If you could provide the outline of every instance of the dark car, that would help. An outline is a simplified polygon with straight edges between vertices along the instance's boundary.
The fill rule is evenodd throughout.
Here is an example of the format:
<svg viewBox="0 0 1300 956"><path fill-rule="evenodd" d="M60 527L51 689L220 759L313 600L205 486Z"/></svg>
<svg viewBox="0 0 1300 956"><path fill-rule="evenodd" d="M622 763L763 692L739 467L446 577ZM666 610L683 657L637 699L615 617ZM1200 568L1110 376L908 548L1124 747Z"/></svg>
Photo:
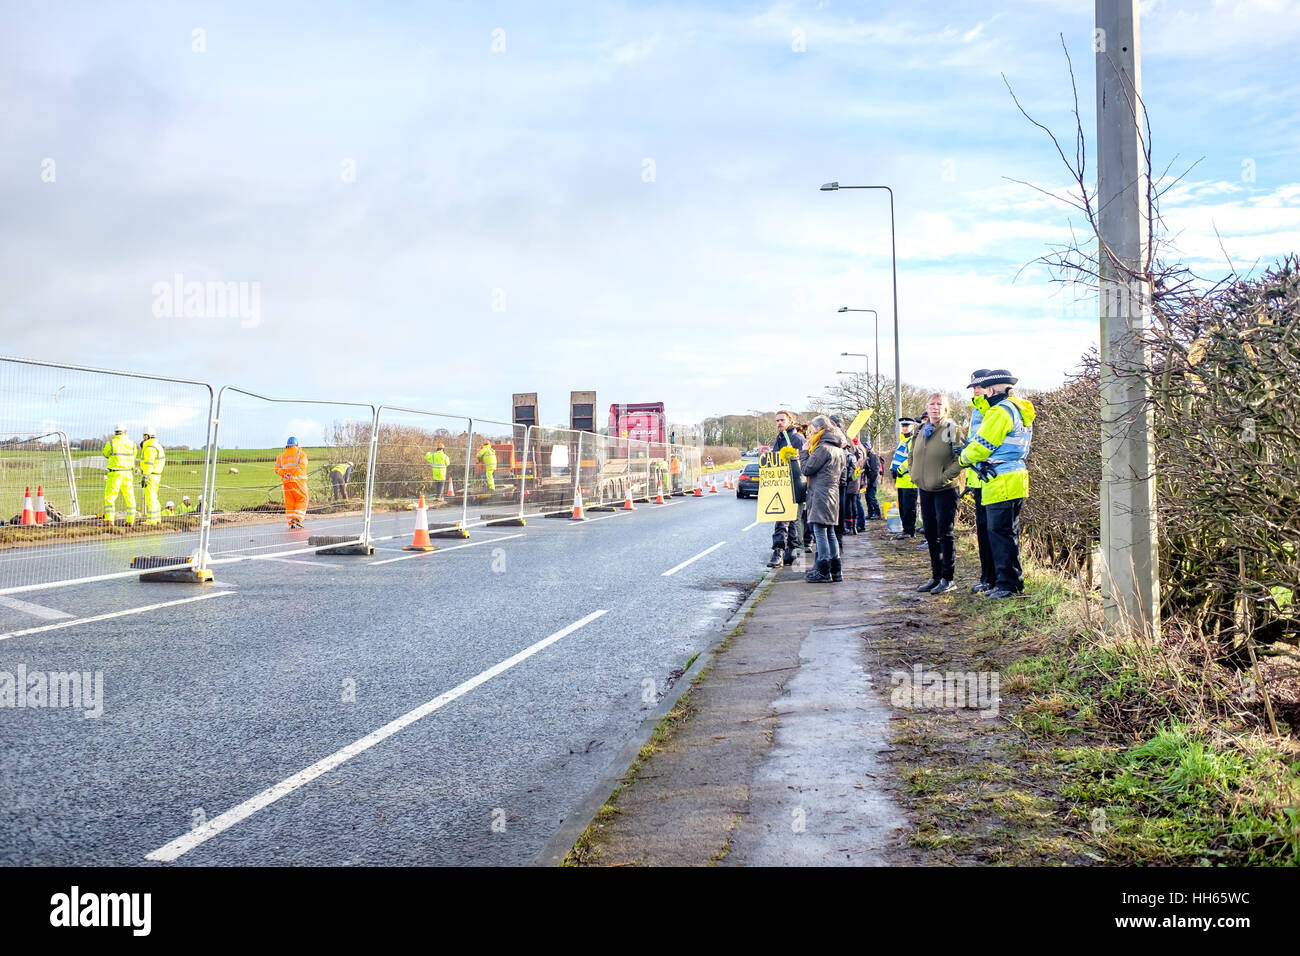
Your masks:
<svg viewBox="0 0 1300 956"><path fill-rule="evenodd" d="M736 498L743 498L751 496L757 496L759 485L759 474L760 466L757 462L746 465L738 477L736 483Z"/></svg>

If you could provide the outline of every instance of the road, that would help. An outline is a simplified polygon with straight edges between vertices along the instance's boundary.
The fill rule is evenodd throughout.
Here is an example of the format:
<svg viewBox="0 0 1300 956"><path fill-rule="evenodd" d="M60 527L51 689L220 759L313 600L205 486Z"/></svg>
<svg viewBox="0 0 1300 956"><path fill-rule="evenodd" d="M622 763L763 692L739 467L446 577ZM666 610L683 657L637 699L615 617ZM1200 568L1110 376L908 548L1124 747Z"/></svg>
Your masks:
<svg viewBox="0 0 1300 956"><path fill-rule="evenodd" d="M526 864L595 782L668 685L670 675L715 639L719 627L764 572L766 525L753 526L755 505L722 494L592 517L586 522L535 518L524 528L482 528L429 554L400 551L401 541L381 542L373 558L302 555L218 565L215 587L114 580L16 595L0 603L0 672L103 672L103 716L88 718L78 708L0 708L4 771L0 778L0 863L18 864L183 865Z"/></svg>

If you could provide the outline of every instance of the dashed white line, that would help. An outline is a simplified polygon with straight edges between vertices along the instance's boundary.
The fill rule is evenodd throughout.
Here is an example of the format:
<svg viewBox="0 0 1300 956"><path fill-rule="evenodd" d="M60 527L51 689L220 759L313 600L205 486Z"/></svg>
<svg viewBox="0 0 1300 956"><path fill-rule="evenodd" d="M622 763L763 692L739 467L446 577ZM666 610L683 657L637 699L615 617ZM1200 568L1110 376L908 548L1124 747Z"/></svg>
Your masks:
<svg viewBox="0 0 1300 956"><path fill-rule="evenodd" d="M203 824L199 827L146 855L146 860L170 862L313 780L471 691L605 614L608 610L600 609L541 640L353 743Z"/></svg>
<svg viewBox="0 0 1300 956"><path fill-rule="evenodd" d="M741 530L741 534L742 533L746 532L762 522L759 521L755 521Z"/></svg>
<svg viewBox="0 0 1300 956"><path fill-rule="evenodd" d="M694 562L723 546L726 542L725 539L667 571L663 572L660 576L670 576L681 570Z"/></svg>
<svg viewBox="0 0 1300 956"><path fill-rule="evenodd" d="M83 624L106 620L194 602L238 593L232 590L219 590L191 597L82 618L74 618L56 623L0 634L1 640Z"/></svg>
<svg viewBox="0 0 1300 956"><path fill-rule="evenodd" d="M71 618L75 615L60 610L6 596L0 596L0 605L25 613L43 620L57 620Z"/></svg>
<svg viewBox="0 0 1300 956"><path fill-rule="evenodd" d="M523 537L525 533L516 533L486 539L444 548L440 547L436 550L431 552L414 552L396 557L367 563L368 568L408 559L428 556L452 551L464 548L493 543Z"/></svg>

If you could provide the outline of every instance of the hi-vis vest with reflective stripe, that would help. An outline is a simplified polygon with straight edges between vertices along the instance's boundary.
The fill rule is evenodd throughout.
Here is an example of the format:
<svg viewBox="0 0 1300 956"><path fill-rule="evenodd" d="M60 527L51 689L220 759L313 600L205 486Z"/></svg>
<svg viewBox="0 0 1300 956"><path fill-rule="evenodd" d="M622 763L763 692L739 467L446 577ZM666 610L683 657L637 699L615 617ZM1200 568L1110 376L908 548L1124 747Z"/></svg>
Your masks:
<svg viewBox="0 0 1300 956"><path fill-rule="evenodd" d="M916 486L909 473L909 461L914 434L902 437L895 451L890 467L898 472L895 480L896 488L915 488Z"/></svg>
<svg viewBox="0 0 1300 956"><path fill-rule="evenodd" d="M432 480L438 481L445 480L446 476L446 467L450 463L448 455L442 450L438 450L426 454L426 461L431 464Z"/></svg>
<svg viewBox="0 0 1300 956"><path fill-rule="evenodd" d="M986 397L978 396L972 399L972 408L971 419L968 433L973 439L978 433L982 423L984 412L989 406ZM974 468L967 468L966 473L966 487L972 489L981 487L982 481Z"/></svg>
<svg viewBox="0 0 1300 956"><path fill-rule="evenodd" d="M134 468L136 448L133 442L124 434L116 434L106 444L102 452L107 462L108 471L130 471Z"/></svg>
<svg viewBox="0 0 1300 956"><path fill-rule="evenodd" d="M140 447L139 461L141 473L146 476L161 475L164 468L166 459L164 449L156 439L151 437L143 442Z"/></svg>
<svg viewBox="0 0 1300 956"><path fill-rule="evenodd" d="M280 477L286 480L307 478L307 455L296 445L285 449L277 458L275 470Z"/></svg>
<svg viewBox="0 0 1300 956"><path fill-rule="evenodd" d="M987 461L995 474L982 482L981 502L986 506L1028 496L1029 475L1026 461L1032 438L1032 423L1036 416L1033 406L1026 400L1008 395L991 404L983 419L979 433L967 445L961 455L961 463L978 465L982 461Z"/></svg>
<svg viewBox="0 0 1300 956"><path fill-rule="evenodd" d="M478 460L486 467L496 467L497 461L495 451L491 445L485 445L480 450L477 455Z"/></svg>

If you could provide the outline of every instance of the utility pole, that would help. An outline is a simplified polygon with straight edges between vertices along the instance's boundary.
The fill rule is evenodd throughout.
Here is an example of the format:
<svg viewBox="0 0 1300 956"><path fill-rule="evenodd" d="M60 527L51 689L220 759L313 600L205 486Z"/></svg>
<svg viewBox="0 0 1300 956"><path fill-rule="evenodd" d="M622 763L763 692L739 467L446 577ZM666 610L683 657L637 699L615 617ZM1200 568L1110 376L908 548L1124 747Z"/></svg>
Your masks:
<svg viewBox="0 0 1300 956"><path fill-rule="evenodd" d="M1141 94L1138 0L1096 0L1094 46L1096 61L1098 153L1097 203L1099 232L1102 450L1101 519L1104 606L1108 620L1151 636L1159 635L1159 578L1157 552L1153 426L1145 349L1140 338L1150 322L1151 290L1149 263L1148 177L1144 111Z"/></svg>

